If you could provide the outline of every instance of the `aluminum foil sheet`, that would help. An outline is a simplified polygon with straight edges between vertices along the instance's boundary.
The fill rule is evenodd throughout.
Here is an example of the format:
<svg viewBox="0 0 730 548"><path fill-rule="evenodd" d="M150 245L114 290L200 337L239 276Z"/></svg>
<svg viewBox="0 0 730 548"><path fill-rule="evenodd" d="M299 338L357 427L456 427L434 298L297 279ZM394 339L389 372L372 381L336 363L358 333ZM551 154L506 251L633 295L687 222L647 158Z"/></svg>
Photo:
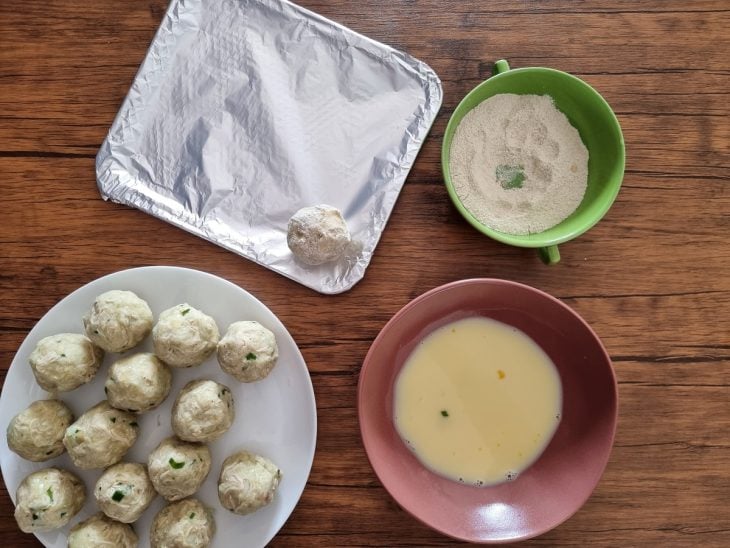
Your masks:
<svg viewBox="0 0 730 548"><path fill-rule="evenodd" d="M102 197L137 208L191 232L322 293L343 293L362 278L408 173L440 107L443 91L438 77L425 63L284 0L173 0L97 157L97 180ZM340 260L313 268L297 261L286 244L287 221L300 207L329 203L342 211L354 240Z"/></svg>

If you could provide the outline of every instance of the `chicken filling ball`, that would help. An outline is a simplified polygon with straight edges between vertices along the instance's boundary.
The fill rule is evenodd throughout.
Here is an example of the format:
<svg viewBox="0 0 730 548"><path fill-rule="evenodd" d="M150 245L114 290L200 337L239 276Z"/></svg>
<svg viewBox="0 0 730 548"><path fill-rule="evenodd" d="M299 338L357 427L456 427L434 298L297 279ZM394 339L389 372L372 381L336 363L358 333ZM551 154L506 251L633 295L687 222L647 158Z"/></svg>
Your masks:
<svg viewBox="0 0 730 548"><path fill-rule="evenodd" d="M256 321L239 321L230 325L226 333L218 345L217 359L222 369L241 382L253 382L262 379L268 375L276 364L278 357L278 348L274 334Z"/></svg>
<svg viewBox="0 0 730 548"><path fill-rule="evenodd" d="M282 476L281 470L273 463L264 457L245 451L241 451L230 456L223 462L218 485L218 495L222 506L237 514L244 515L254 512L267 505L272 501Z"/></svg>
<svg viewBox="0 0 730 548"><path fill-rule="evenodd" d="M198 490L209 473L211 465L211 453L206 445L195 443L183 442L173 437L169 437L162 441L154 451L148 457L148 474L157 492L169 501L177 501L193 494Z"/></svg>
<svg viewBox="0 0 730 548"><path fill-rule="evenodd" d="M95 484L94 495L98 506L106 516L123 523L132 523L137 520L150 504L157 494L147 472L146 466L141 463L117 463L105 470Z"/></svg>
<svg viewBox="0 0 730 548"><path fill-rule="evenodd" d="M63 442L74 464L82 469L104 468L118 462L136 441L139 429L135 417L130 413L111 407L108 402L104 400L88 410L66 429Z"/></svg>
<svg viewBox="0 0 730 548"><path fill-rule="evenodd" d="M204 548L210 546L215 532L215 523L211 512L198 499L190 498L169 505L160 510L153 520L150 533L150 542L151 548Z"/></svg>
<svg viewBox="0 0 730 548"><path fill-rule="evenodd" d="M68 548L136 548L138 544L138 537L130 525L113 520L101 513L98 513L71 528L68 537Z"/></svg>
<svg viewBox="0 0 730 548"><path fill-rule="evenodd" d="M135 413L140 413L154 408L162 403L170 391L172 376L170 368L151 353L139 353L119 360L110 367L105 386L108 401L113 407Z"/></svg>
<svg viewBox="0 0 730 548"><path fill-rule="evenodd" d="M347 225L339 210L331 206L322 204L320 205L302 208L291 217L288 224L287 243L290 249L298 259L309 265L319 265L335 260L343 254L351 239Z"/></svg>
<svg viewBox="0 0 730 548"><path fill-rule="evenodd" d="M173 431L182 440L207 443L220 438L230 427L234 419L234 406L231 391L228 387L211 380L197 380L189 382L181 391L174 404L171 417Z"/></svg>
<svg viewBox="0 0 730 548"><path fill-rule="evenodd" d="M62 441L66 430L74 420L72 412L62 401L55 399L36 401L12 418L7 429L7 442L10 449L25 459L36 462L46 461L63 453L65 449Z"/></svg>
<svg viewBox="0 0 730 548"><path fill-rule="evenodd" d="M45 390L53 393L70 391L92 380L101 365L104 355L104 351L93 343L90 339L80 334L68 333L64 333L43 338L31 353L29 357L29 362L38 385Z"/></svg>
<svg viewBox="0 0 730 548"><path fill-rule="evenodd" d="M215 350L220 337L218 328L214 319L184 302L161 313L152 333L155 354L163 361L173 367L183 368L197 366L204 362Z"/></svg>
<svg viewBox="0 0 730 548"><path fill-rule="evenodd" d="M32 473L22 480L17 490L16 497L16 506L14 516L21 530L27 533L45 532L62 527L68 523L72 517L80 511L85 501L85 490L82 481L72 473L58 468L47 468Z"/></svg>
<svg viewBox="0 0 730 548"><path fill-rule="evenodd" d="M83 317L83 323L87 336L96 344L108 352L123 352L136 346L150 333L153 323L152 311L146 302L131 291L113 290L99 295L94 302L90 311Z"/></svg>

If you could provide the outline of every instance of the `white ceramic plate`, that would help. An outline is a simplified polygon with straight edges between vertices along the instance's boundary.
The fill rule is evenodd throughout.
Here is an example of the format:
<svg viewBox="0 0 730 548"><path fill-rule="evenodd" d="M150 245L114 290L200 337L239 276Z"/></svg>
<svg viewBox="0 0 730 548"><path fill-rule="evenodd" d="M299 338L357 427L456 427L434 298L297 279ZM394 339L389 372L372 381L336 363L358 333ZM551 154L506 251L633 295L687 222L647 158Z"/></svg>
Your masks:
<svg viewBox="0 0 730 548"><path fill-rule="evenodd" d="M233 546L264 547L282 526L295 507L305 486L312 464L316 440L316 409L312 385L306 365L296 344L283 325L267 307L240 287L215 276L198 271L174 267L145 267L118 272L93 281L70 294L50 310L36 325L20 347L10 367L0 398L0 427L4 433L11 418L34 401L49 397L36 383L28 362L28 356L41 338L63 332L83 332L81 319L99 293L113 289L131 290L148 302L156 319L160 311L185 301L216 319L222 337L230 322L241 320L255 320L273 331L278 343L280 356L276 366L267 378L252 384L239 383L220 369L214 356L199 367L187 369L174 369L171 393L161 406L139 417L140 434L134 446L124 457L125 461L146 462L148 455L162 439L172 434L170 423L170 410L177 393L188 381L198 378L210 378L231 387L234 397L236 417L231 429L220 439L209 445L212 455L211 472L196 497L213 510L217 529L212 546L223 548ZM229 454L244 448L262 454L276 463L284 473L273 503L249 516L238 516L221 507L217 497L217 481L222 462ZM87 502L81 512L63 529L36 535L46 547L65 548L69 528L97 511L91 492L101 470L82 471L75 468L66 454L41 464L26 461L8 449L6 438L2 434L0 444L0 464L7 489L14 500L17 487L24 477L33 471L50 466L58 466L71 470L84 480L87 490ZM105 397L103 388L109 364L123 355L153 350L149 336L141 345L124 354L108 354L102 367L92 382L59 396L77 416ZM142 546L149 546L149 530L153 517L164 505L163 497L158 497L134 525Z"/></svg>

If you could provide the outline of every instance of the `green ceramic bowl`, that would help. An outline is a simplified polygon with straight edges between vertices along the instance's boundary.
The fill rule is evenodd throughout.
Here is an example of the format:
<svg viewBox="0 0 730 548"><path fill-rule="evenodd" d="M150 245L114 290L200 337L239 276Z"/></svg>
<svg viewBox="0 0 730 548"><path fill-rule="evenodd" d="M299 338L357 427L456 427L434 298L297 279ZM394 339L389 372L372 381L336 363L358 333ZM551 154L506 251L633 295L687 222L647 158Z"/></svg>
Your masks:
<svg viewBox="0 0 730 548"><path fill-rule="evenodd" d="M446 187L454 204L467 221L479 231L498 241L520 247L537 248L543 261L549 264L558 262L560 257L557 245L573 239L588 230L602 218L615 200L622 182L625 164L624 141L619 123L610 107L597 91L578 78L558 70L536 67L511 70L504 59L495 63L493 76L476 87L461 101L450 118L443 140L441 161ZM576 211L559 224L542 232L525 235L516 235L498 231L482 225L462 204L453 187L450 174L450 149L455 130L465 115L483 101L495 95L504 93L550 95L558 109L563 112L578 131L589 153L587 190L583 199Z"/></svg>

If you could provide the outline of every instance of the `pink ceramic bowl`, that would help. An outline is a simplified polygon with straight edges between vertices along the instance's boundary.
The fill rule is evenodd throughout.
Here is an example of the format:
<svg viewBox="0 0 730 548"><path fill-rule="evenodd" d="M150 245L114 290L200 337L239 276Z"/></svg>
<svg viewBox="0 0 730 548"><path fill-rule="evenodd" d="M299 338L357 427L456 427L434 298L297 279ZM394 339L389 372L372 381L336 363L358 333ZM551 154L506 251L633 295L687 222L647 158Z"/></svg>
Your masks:
<svg viewBox="0 0 730 548"><path fill-rule="evenodd" d="M613 442L617 418L617 387L610 359L598 337L582 318L559 300L529 286L498 279L474 279L450 283L427 292L404 307L387 323L372 345L362 366L358 390L358 411L362 438L370 462L381 482L400 506L427 525L442 533L461 540L484 543L501 543L522 540L539 535L557 526L576 512L590 496L605 469ZM394 382L401 367L417 343L432 331L450 322L475 315L485 316L516 326L535 340L551 358L559 369L563 390L563 408L561 422L552 440L540 458L514 481L488 487L473 487L446 479L426 469L400 439L393 422Z"/></svg>

